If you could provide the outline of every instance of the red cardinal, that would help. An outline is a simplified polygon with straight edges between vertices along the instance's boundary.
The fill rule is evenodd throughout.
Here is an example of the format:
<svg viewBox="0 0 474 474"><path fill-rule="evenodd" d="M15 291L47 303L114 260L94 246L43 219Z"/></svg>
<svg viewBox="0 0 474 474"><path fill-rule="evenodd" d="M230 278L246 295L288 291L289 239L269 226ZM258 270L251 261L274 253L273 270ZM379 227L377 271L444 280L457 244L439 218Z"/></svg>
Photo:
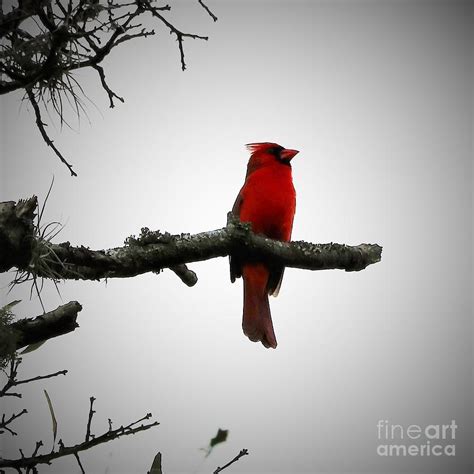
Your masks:
<svg viewBox="0 0 474 474"><path fill-rule="evenodd" d="M277 144L268 142L247 144L251 154L248 164L245 182L236 199L232 211L243 222L251 222L253 232L261 234L273 239L290 241L296 204L296 195L292 180L291 160L299 151L285 148ZM238 257L231 257L230 263L231 281L234 282L237 277L244 276L243 332L254 342L261 341L265 347L276 348L277 344L271 317L268 295L277 296L282 280L284 269L282 265L255 262L251 263L242 262Z"/></svg>

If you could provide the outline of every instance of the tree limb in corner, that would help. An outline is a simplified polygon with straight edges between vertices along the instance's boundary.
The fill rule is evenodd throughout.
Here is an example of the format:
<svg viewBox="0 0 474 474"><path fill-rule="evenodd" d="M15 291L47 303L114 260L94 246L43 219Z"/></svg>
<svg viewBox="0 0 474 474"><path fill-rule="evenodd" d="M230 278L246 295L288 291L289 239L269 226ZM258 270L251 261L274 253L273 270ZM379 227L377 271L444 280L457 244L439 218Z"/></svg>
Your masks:
<svg viewBox="0 0 474 474"><path fill-rule="evenodd" d="M32 232L28 219L33 218L31 208L36 202L36 196L26 201L0 203L0 250L0 271L6 271L13 267L38 277L57 279L94 280L106 278L126 278L149 272L158 272L165 268L172 268L185 282L190 272L184 264L237 254L248 260L271 261L289 267L311 270L340 269L347 271L359 271L381 260L382 247L376 244L362 244L355 246L334 243L316 244L301 241L287 243L270 239L252 232L249 224L242 223L229 213L227 226L219 229L195 234L172 235L143 228L138 238L128 237L123 246L104 250L93 250L84 246L74 246L67 242L55 244L45 239L38 239L38 235ZM24 207L27 202L30 213L18 212ZM197 279L194 275L187 284L194 284Z"/></svg>
<svg viewBox="0 0 474 474"><path fill-rule="evenodd" d="M208 40L207 36L184 32L177 27L169 17L171 7L167 5L158 5L152 0L139 0L127 2L112 0L105 2L81 0L77 1L43 0L29 1L13 0L8 6L9 11L5 11L0 0L0 95L17 90L25 90L25 97L34 109L37 126L45 142L68 168L72 176L77 176L72 166L49 137L42 116L42 109L51 110L59 117L61 125L66 122L65 105L69 103L73 113L79 117L84 110L83 99L85 95L79 77L75 74L79 69L92 68L98 72L101 85L108 96L110 107L114 107L114 99L123 100L107 83L105 71L101 64L114 48L126 42L155 35L155 30L143 25L147 17L151 17L153 24L168 31L176 38L182 71L186 69L185 56L183 42L188 39ZM213 20L217 18L203 1L199 0L199 4Z"/></svg>
<svg viewBox="0 0 474 474"><path fill-rule="evenodd" d="M76 301L72 301L53 310L33 318L29 318L21 319L6 325L0 328L3 332L4 336L9 338L8 344L0 344L0 360L7 358L23 347L38 344L50 339L74 331L78 326L77 319L78 313L82 310L82 306Z"/></svg>
<svg viewBox="0 0 474 474"><path fill-rule="evenodd" d="M78 454L103 443L148 430L160 424L156 421L150 421L153 415L149 412L141 418L126 425L121 425L117 428L113 428L112 420L108 419L108 430L99 435L93 435L91 431L91 424L95 410L93 409L94 397L90 397L90 405L85 440L74 445L65 445L60 438L57 444L53 443L52 449L40 454L40 449L45 446L41 440L36 442L34 450L29 457L20 449L21 457L14 459L5 459L0 456L0 472L4 472L3 468L15 469L17 472L38 473L37 465L50 464L56 459L71 455L75 457L82 472L85 472ZM63 370L43 376L20 380L17 379L18 368L21 362L21 358L13 358L10 362L10 370L5 372L7 379L5 386L0 391L0 397L11 396L21 398L21 393L9 393L10 389L16 386L61 375L66 375L67 371ZM8 417L3 415L0 422L0 430L8 431L13 437L17 434L11 427L11 423L28 411L24 409Z"/></svg>
<svg viewBox="0 0 474 474"><path fill-rule="evenodd" d="M156 421L152 422L148 422L152 415L149 413L140 419L125 426L121 425L118 429L110 429L102 434L89 439L78 444L67 446L60 439L58 443L59 447L42 454L39 453L39 448L43 446L42 442L37 442L35 451L29 456L25 456L15 459L6 459L0 458L0 468L11 468L21 472L20 469L26 469L26 472L37 472L37 470L32 470L35 466L43 464L50 464L53 460L70 455L74 455L79 462L78 457L80 452L85 451L101 444L109 442L116 439L142 432L159 425Z"/></svg>
<svg viewBox="0 0 474 474"><path fill-rule="evenodd" d="M79 326L76 320L79 312L82 310L82 306L76 301L72 301L68 303L60 306L54 310L43 314L34 318L21 319L15 322L10 325L16 335L16 350L29 345L34 344L74 331Z"/></svg>

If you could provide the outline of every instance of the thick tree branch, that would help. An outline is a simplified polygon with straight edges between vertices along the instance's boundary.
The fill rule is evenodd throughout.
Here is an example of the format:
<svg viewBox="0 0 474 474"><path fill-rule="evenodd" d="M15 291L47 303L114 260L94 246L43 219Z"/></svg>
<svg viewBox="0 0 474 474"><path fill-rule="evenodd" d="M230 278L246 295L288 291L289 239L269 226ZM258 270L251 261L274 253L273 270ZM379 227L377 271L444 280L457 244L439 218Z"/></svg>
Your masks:
<svg viewBox="0 0 474 474"><path fill-rule="evenodd" d="M21 200L16 203L12 201L0 203L0 272L8 271L11 267L16 267L23 275L15 280L19 282L30 280L38 277L49 278L56 280L62 278L61 273L56 273L53 267L57 266L64 269L64 265L55 253L48 240L43 238L38 226L34 224L35 212L37 205L37 198L34 196L27 200ZM193 286L197 281L197 275L183 264L178 264L169 267L187 286ZM159 272L162 268L158 268L153 271ZM37 267L41 265L42 271Z"/></svg>
<svg viewBox="0 0 474 474"><path fill-rule="evenodd" d="M148 272L158 272L164 268L172 268L176 273L180 265L193 262L231 255L236 255L247 260L266 261L296 268L312 270L341 269L348 271L359 271L381 260L382 247L376 244L362 244L355 246L334 243L322 244L315 244L302 241L286 243L270 239L252 232L249 225L230 218L227 227L193 235L188 234L172 235L144 228L138 238L130 237L126 240L124 246L105 250L93 250L83 246L73 246L68 242L54 244L46 240L36 240L27 231L23 237L33 239L30 246L30 259L25 259L25 255L17 255L17 260L11 255L7 257L0 247L0 268L4 271L9 268L7 264L39 277L62 279L90 280L131 277ZM15 207L10 203L4 203L11 214L15 216ZM0 220L0 235L9 236L8 229L2 229ZM16 241L9 243L9 248L19 248ZM3 206L0 202L0 215Z"/></svg>
<svg viewBox="0 0 474 474"><path fill-rule="evenodd" d="M36 317L27 319L22 319L10 324L8 328L12 329L15 341L15 351L23 347L50 339L73 331L79 326L76 321L78 313L82 308L78 302L73 301L61 306L54 310ZM0 357L5 357L9 354L4 354L0 353Z"/></svg>

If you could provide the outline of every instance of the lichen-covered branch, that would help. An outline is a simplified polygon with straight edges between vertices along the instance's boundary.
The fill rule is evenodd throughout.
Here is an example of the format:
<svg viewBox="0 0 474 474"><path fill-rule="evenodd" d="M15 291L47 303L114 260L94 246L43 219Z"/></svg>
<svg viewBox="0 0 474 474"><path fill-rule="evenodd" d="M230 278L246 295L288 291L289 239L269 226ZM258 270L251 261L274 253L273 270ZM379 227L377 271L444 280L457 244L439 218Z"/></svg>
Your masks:
<svg viewBox="0 0 474 474"><path fill-rule="evenodd" d="M21 200L16 203L12 201L0 202L0 272L4 272L14 267L18 269L20 276L14 282L35 281L36 277L47 278L57 281L63 278L62 274L55 271L56 266L64 270L64 265L55 253L53 248L45 234L40 228L41 213L37 223L33 222L36 216L35 211L37 207L37 198L34 196L26 200ZM188 286L192 286L198 281L195 273L187 268L185 264L179 264L168 267ZM158 268L152 271L160 272L162 268Z"/></svg>
<svg viewBox="0 0 474 474"><path fill-rule="evenodd" d="M171 268L178 274L183 264L232 255L236 255L249 261L267 261L290 267L311 270L340 269L347 271L358 271L380 261L382 249L378 244L362 244L355 246L334 243L316 244L302 241L286 243L270 239L252 232L249 224L238 222L230 213L228 223L224 228L192 235L188 234L172 235L143 228L139 238L131 237L127 238L124 246L103 250L93 250L84 246L74 246L67 242L55 244L47 240L37 240L28 230L15 238L32 239L29 246L29 256L19 255L17 261L11 256L7 257L0 246L0 269L4 271L11 266L39 277L62 279L91 280L131 277L148 272L157 272L165 268ZM13 217L17 214L11 203L5 203ZM0 219L0 235L10 235L7 229L2 229ZM17 242L11 242L9 248L18 248Z"/></svg>

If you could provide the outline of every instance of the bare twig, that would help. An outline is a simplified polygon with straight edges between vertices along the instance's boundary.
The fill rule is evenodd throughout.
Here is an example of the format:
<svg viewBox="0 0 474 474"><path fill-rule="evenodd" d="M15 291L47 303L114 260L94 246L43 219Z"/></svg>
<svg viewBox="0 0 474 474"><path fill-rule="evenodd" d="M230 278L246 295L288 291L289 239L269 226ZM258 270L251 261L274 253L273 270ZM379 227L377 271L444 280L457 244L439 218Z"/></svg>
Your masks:
<svg viewBox="0 0 474 474"><path fill-rule="evenodd" d="M39 450L43 445L43 442L41 440L36 442L34 452L33 450L32 456L34 457L38 454Z"/></svg>
<svg viewBox="0 0 474 474"><path fill-rule="evenodd" d="M211 17L215 23L218 19L217 17L209 8L202 0L198 0L199 3Z"/></svg>
<svg viewBox="0 0 474 474"><path fill-rule="evenodd" d="M114 99L115 98L119 100L123 103L124 99L111 90L106 82L104 69L101 66L97 65L93 65L94 69L96 69L99 74L102 86L107 93L109 98L110 104L110 108L114 108L115 106L113 98Z"/></svg>
<svg viewBox="0 0 474 474"><path fill-rule="evenodd" d="M93 439L93 435L91 433L91 424L93 416L96 413L93 409L93 404L96 399L92 396L90 398L90 406L86 431L85 440L87 443L92 437Z"/></svg>
<svg viewBox="0 0 474 474"><path fill-rule="evenodd" d="M76 459L82 474L86 474L84 468L82 464L78 453L76 452L74 455Z"/></svg>
<svg viewBox="0 0 474 474"><path fill-rule="evenodd" d="M57 371L57 372L41 376L37 376L29 379L17 380L18 367L21 363L22 359L20 358L12 358L10 362L8 371L3 371L7 377L7 381L3 388L0 391L0 397L12 396L14 397L21 398L21 394L8 391L12 388L24 384L40 380L42 380L58 376L59 375L66 375L68 371L66 370Z"/></svg>
<svg viewBox="0 0 474 474"><path fill-rule="evenodd" d="M170 33L175 35L177 40L179 49L182 69L184 71L186 68L184 49L183 43L185 38L199 39L207 41L209 37L193 34L185 33L179 30L162 15L156 7L152 7L149 3L146 8L153 16L157 18L169 29Z"/></svg>
<svg viewBox="0 0 474 474"><path fill-rule="evenodd" d="M45 124L42 119L40 109L33 92L31 89L27 89L26 91L30 102L32 105L35 113L37 126L46 144L52 148L54 152L59 158L68 168L72 176L77 176L70 163L66 160L62 154L54 144L48 135L45 129Z"/></svg>
<svg viewBox="0 0 474 474"><path fill-rule="evenodd" d="M19 380L21 381L16 381L15 385L19 385L29 383L35 381L51 378L60 375L66 375L68 372L68 370L62 370L54 373L42 376L37 376L29 379Z"/></svg>
<svg viewBox="0 0 474 474"><path fill-rule="evenodd" d="M16 385L16 378L19 364L21 363L21 359L17 358L11 358L9 365L9 371L3 370L3 371L7 377L7 381L3 388L0 391L0 397L12 396L14 397L21 398L21 394L17 393L7 393L11 388Z"/></svg>
<svg viewBox="0 0 474 474"><path fill-rule="evenodd" d="M9 432L12 436L16 436L18 434L12 430L8 425L11 424L14 420L27 413L27 411L28 410L24 409L19 412L15 414L13 414L7 419L5 418L5 414L2 415L2 418L0 422L0 434L5 432L1 430L5 430Z"/></svg>
<svg viewBox="0 0 474 474"><path fill-rule="evenodd" d="M232 464L239 460L242 457L249 454L247 449L242 449L237 456L236 456L229 462L222 467L218 467L214 472L213 474L217 474L228 467Z"/></svg>
<svg viewBox="0 0 474 474"><path fill-rule="evenodd" d="M77 461L80 452L84 451L96 446L124 436L132 435L149 429L160 424L157 422L141 423L149 419L153 416L149 413L136 421L124 426L122 426L114 430L110 430L97 437L91 438L87 441L71 446L65 446L61 439L58 443L59 448L48 453L39 455L37 452L38 446L33 455L29 457L23 456L17 459L4 459L0 458L0 468L27 469L32 469L36 466L42 464L50 464L53 460L70 455L74 455Z"/></svg>

